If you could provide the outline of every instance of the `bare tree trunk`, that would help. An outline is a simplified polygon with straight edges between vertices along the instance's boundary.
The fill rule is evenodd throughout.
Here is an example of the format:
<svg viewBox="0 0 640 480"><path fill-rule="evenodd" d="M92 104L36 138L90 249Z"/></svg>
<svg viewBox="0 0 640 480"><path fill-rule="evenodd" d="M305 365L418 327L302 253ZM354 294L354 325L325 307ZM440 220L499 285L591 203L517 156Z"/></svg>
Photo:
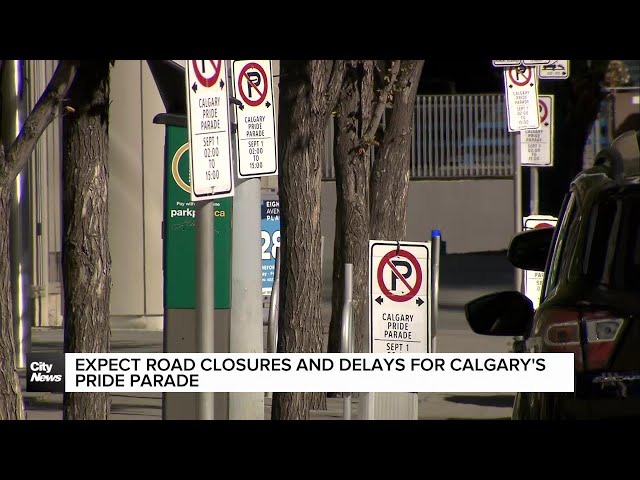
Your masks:
<svg viewBox="0 0 640 480"><path fill-rule="evenodd" d="M379 156L375 160L372 170L370 203L371 221L371 238L378 240L404 240L406 233L406 218L410 170L410 158L415 106L418 85L425 60L402 61L396 85L393 101L393 107L390 111L381 145Z"/></svg>
<svg viewBox="0 0 640 480"><path fill-rule="evenodd" d="M24 420L24 409L22 393L16 366L13 325L10 270L9 234L11 189L17 176L24 168L42 133L58 113L63 100L76 72L76 61L61 61L55 71L49 84L34 108L29 114L16 139L8 139L12 143L5 149L4 141L0 140L0 420ZM0 75L4 63L0 61Z"/></svg>
<svg viewBox="0 0 640 480"><path fill-rule="evenodd" d="M355 348L357 352L367 351L368 327L367 323L368 275L368 250L370 223L369 212L370 155L372 146L376 143L375 136L399 71L401 61L380 61L378 66L372 60L350 62L347 74L343 83L339 106L336 112L334 158L336 177L336 227L334 245L332 308L328 352L340 352L340 342L343 278L344 263L353 264L353 324L355 339Z"/></svg>
<svg viewBox="0 0 640 480"><path fill-rule="evenodd" d="M549 82L544 85L545 91L555 95L554 116L555 145L554 150L554 167L550 169L540 169L539 176L540 188L539 211L556 215L559 210L564 196L573 179L583 168L584 147L594 121L596 120L600 104L605 95L602 89L603 82L610 60L571 60L571 74L569 78L560 82Z"/></svg>
<svg viewBox="0 0 640 480"><path fill-rule="evenodd" d="M568 136L568 159L569 171L565 180L567 189L571 181L583 168L583 159L584 147L594 122L597 117L601 102L605 96L602 86L609 62L608 60L593 60L580 74L576 74L580 66L572 68L576 72L572 74L569 80L571 90L569 96L569 110L566 121L569 126L567 130Z"/></svg>
<svg viewBox="0 0 640 480"><path fill-rule="evenodd" d="M335 285L340 292L343 275L344 263L353 264L353 326L355 337L355 348L357 352L367 351L368 330L367 318L369 217L369 184L371 143L364 139L372 120L374 93L374 62L370 60L349 62L344 79L336 116L334 160L336 173L336 194L338 198L336 218L342 224L336 230L336 238L334 251L339 250L341 255L338 264L334 259L334 281L341 282ZM332 320L330 327L331 351L339 351L341 323L341 292L333 299Z"/></svg>
<svg viewBox="0 0 640 480"><path fill-rule="evenodd" d="M344 63L340 61L282 61L281 69L279 121L279 143L280 149L279 190L281 202L281 243L282 253L278 351L290 353L300 352L311 353L322 353L323 333L320 306L321 268L319 251L321 244L320 226L321 154L324 143L326 127L331 111L335 104L344 72ZM272 419L309 419L310 410L315 406L313 393L273 393Z"/></svg>
<svg viewBox="0 0 640 480"><path fill-rule="evenodd" d="M0 299L0 420L24 420L24 408L18 374L16 367L12 317L12 304L10 292L9 235L10 202L11 196L9 188L0 186L0 236L0 276L0 292L6 292Z"/></svg>
<svg viewBox="0 0 640 480"><path fill-rule="evenodd" d="M110 65L108 61L89 61L81 63L75 81L70 90L70 106L76 111L65 117L63 124L64 216L63 267L65 310L65 353L108 353L110 348L109 304L111 283L110 260L108 241L108 213L107 192L109 171L108 166L109 76ZM110 398L107 392L89 393L65 393L64 398L64 418L72 420L79 419L107 420L110 412Z"/></svg>

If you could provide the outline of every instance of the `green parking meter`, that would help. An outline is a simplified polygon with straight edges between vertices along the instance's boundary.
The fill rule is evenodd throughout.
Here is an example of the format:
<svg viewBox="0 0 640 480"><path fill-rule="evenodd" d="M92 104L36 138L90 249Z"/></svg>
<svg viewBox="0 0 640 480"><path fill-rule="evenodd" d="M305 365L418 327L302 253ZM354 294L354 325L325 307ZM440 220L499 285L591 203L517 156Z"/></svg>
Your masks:
<svg viewBox="0 0 640 480"><path fill-rule="evenodd" d="M164 294L163 353L191 353L197 351L196 325L195 278L196 255L195 250L195 203L190 199L189 151L184 70L169 61L147 61L168 113L162 113L155 116L154 123L165 125L163 223L162 227L163 249L163 278ZM229 341L231 250L232 197L214 200L214 301L215 316L214 337L216 352L229 352ZM184 393L168 392L163 394L163 419L197 419L197 393ZM214 403L214 419L227 419L228 395L224 393L216 393Z"/></svg>
<svg viewBox="0 0 640 480"><path fill-rule="evenodd" d="M189 165L189 148L186 115L160 114L154 118L154 123L164 124L166 128L165 141L163 226L164 321L163 328L163 352L168 353L197 352L195 288L195 204L190 198ZM230 279L232 198L222 198L214 201L214 268L215 352L228 352L230 293ZM194 419L196 410L196 393L168 393L163 393L163 419ZM225 418L227 397L223 394L215 394L216 418Z"/></svg>
<svg viewBox="0 0 640 480"><path fill-rule="evenodd" d="M180 120L176 115L159 114L154 120L155 123L164 123L166 127L165 152L164 205L163 235L164 243L164 307L170 310L195 309L195 203L190 200L189 167L189 147L185 117L185 126L175 124ZM231 210L232 198L222 198L214 201L215 230L214 235L214 291L214 309L230 309L230 301Z"/></svg>

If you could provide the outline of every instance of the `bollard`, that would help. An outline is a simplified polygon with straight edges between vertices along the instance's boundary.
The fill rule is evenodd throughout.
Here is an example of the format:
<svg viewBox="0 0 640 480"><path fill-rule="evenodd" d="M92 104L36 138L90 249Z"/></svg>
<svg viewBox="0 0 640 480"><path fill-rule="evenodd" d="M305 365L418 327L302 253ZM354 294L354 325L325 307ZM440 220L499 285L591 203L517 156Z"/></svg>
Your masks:
<svg viewBox="0 0 640 480"><path fill-rule="evenodd" d="M353 264L345 264L344 271L344 296L342 312L341 347L341 353L353 353L353 340L354 336L352 333L352 296L353 288L352 284L353 272ZM351 420L351 401L352 397L350 392L343 392L343 420Z"/></svg>
<svg viewBox="0 0 640 480"><path fill-rule="evenodd" d="M431 262L432 270L431 289L432 293L431 312L431 352L436 352L437 340L437 328L439 308L439 274L440 254L441 232L438 230L432 230L431 236L432 246L432 255Z"/></svg>
<svg viewBox="0 0 640 480"><path fill-rule="evenodd" d="M279 298L279 278L281 261L280 263L280 247L276 247L275 252L275 257L276 263L270 299L267 336L267 349L268 353L277 353L278 326ZM264 395L268 398L272 398L272 392L268 392Z"/></svg>

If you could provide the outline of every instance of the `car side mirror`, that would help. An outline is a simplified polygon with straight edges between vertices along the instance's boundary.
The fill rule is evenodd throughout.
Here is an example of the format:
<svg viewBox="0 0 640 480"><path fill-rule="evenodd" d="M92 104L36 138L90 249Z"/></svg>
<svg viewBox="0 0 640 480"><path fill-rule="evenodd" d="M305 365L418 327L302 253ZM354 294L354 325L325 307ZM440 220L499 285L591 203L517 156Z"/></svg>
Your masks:
<svg viewBox="0 0 640 480"><path fill-rule="evenodd" d="M483 296L469 302L465 306L465 313L468 324L475 333L484 335L503 336L522 336L526 333L526 329L533 317L534 309L531 300L520 292L514 291L505 291Z"/></svg>
<svg viewBox="0 0 640 480"><path fill-rule="evenodd" d="M533 229L524 231L514 235L510 243L507 256L512 265L522 270L539 271L544 271L548 254L552 243L555 230L554 226L545 228Z"/></svg>

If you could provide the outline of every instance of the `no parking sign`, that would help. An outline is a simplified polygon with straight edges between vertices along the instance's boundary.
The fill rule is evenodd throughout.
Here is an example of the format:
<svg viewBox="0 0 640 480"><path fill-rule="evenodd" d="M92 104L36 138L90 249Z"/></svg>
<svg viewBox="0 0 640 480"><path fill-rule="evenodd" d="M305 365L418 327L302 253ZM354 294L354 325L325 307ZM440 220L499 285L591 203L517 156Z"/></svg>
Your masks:
<svg viewBox="0 0 640 480"><path fill-rule="evenodd" d="M430 324L431 286L431 243L378 241L372 240L370 244L370 292L369 319L370 353L421 353L430 351L431 328Z"/></svg>
<svg viewBox="0 0 640 480"><path fill-rule="evenodd" d="M240 104L235 106L236 117L238 126L237 137L238 155L237 170L239 178L278 175L277 154L277 142L271 60L238 60L233 62L234 94Z"/></svg>
<svg viewBox="0 0 640 480"><path fill-rule="evenodd" d="M532 301L534 309L537 309L539 305L543 282L544 282L544 272L538 271L534 271L524 270L525 281L523 283L524 292L523 293ZM557 218L552 216L540 215L533 215L523 218L523 226L524 230L538 229L543 228L554 228L557 223Z"/></svg>

